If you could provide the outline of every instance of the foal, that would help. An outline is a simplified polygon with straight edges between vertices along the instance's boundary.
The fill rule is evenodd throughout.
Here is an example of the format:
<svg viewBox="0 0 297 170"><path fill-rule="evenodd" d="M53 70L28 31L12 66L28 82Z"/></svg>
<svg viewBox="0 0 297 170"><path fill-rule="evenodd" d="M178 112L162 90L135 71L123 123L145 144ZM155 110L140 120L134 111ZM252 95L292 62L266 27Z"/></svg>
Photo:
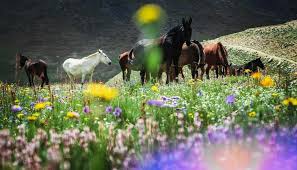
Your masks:
<svg viewBox="0 0 297 170"><path fill-rule="evenodd" d="M21 69L24 67L26 73L29 81L29 85L31 86L33 85L34 87L34 76L35 76L39 77L42 81L41 87L43 87L44 83L47 85L49 85L49 80L47 74L47 63L44 61L40 59L36 61L33 61L29 58L18 53L16 56L16 61L17 69Z"/></svg>

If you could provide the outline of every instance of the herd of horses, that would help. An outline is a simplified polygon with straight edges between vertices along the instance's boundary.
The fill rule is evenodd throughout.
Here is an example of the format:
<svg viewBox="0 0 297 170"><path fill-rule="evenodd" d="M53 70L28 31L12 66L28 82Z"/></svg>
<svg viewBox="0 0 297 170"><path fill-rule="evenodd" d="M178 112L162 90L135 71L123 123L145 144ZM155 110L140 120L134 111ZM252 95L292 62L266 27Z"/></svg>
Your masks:
<svg viewBox="0 0 297 170"><path fill-rule="evenodd" d="M191 39L192 33L192 17L188 19L182 18L182 24L175 27L168 31L167 33L156 39L144 39L139 41L129 50L119 55L119 63L122 71L123 81L130 81L131 70L138 71L140 72L141 81L142 85L152 77L156 80L160 80L164 71L166 74L166 84L173 81L177 81L180 73L184 79L183 67L187 65L190 67L192 78L196 79L198 78L203 79L204 72L206 72L206 78L209 79L209 73L210 69L214 68L217 79L220 73L222 76L231 75L237 76L243 74L244 70L248 69L255 73L259 68L266 69L260 58L251 61L243 65L233 65L228 63L228 54L226 49L220 42L202 45L199 41ZM80 76L82 85L85 81L86 76L90 75L90 82L92 81L92 77L96 66L101 62L107 65L111 65L111 61L101 49L88 56L78 59L70 58L64 61L63 65L62 65L72 84L75 78ZM34 76L39 77L42 81L41 88L44 84L49 85L49 79L47 75L47 65L45 61L39 60L35 61L19 53L16 56L16 69L19 70L24 68L28 78L30 86L34 85ZM153 70L148 69L147 51L153 47L160 49L161 53L161 59L157 69ZM200 68L200 77L198 71Z"/></svg>

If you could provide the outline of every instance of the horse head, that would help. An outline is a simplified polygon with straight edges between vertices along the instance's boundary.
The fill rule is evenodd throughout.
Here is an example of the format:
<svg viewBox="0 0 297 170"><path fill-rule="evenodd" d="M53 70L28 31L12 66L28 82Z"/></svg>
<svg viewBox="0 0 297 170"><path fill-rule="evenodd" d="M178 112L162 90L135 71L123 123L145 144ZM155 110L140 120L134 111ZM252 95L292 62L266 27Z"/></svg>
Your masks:
<svg viewBox="0 0 297 170"><path fill-rule="evenodd" d="M98 49L97 54L98 57L100 62L101 62L107 65L111 65L111 61L107 55L100 49Z"/></svg>
<svg viewBox="0 0 297 170"><path fill-rule="evenodd" d="M27 60L28 62L29 58L25 56L24 57L21 53L17 53L16 56L16 62L18 66L18 69L21 69L25 66L26 62Z"/></svg>
<svg viewBox="0 0 297 170"><path fill-rule="evenodd" d="M262 61L261 62L261 57L260 57L256 59L255 62L257 66L264 70L265 68L265 67Z"/></svg>
<svg viewBox="0 0 297 170"><path fill-rule="evenodd" d="M182 23L184 35L184 39L188 47L191 43L192 28L191 27L192 19L190 16L189 20L187 20L184 18L182 19Z"/></svg>

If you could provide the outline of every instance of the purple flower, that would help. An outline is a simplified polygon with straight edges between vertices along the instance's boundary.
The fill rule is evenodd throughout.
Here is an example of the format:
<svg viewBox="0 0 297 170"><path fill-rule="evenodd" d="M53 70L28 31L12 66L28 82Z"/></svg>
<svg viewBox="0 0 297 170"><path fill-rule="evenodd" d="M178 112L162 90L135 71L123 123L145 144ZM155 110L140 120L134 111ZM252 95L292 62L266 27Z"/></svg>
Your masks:
<svg viewBox="0 0 297 170"><path fill-rule="evenodd" d="M226 103L229 104L234 104L235 102L235 96L234 95L230 95L226 97Z"/></svg>
<svg viewBox="0 0 297 170"><path fill-rule="evenodd" d="M161 100L150 100L146 103L151 106L163 107L164 106L164 102Z"/></svg>
<svg viewBox="0 0 297 170"><path fill-rule="evenodd" d="M121 115L122 111L122 109L118 107L116 107L113 113L116 117L119 117Z"/></svg>
<svg viewBox="0 0 297 170"><path fill-rule="evenodd" d="M161 99L165 102L172 100L171 99L165 96L162 96Z"/></svg>
<svg viewBox="0 0 297 170"><path fill-rule="evenodd" d="M106 113L111 113L113 109L112 106L107 106L105 110Z"/></svg>
<svg viewBox="0 0 297 170"><path fill-rule="evenodd" d="M22 110L22 107L18 105L13 105L11 109L13 112L18 112Z"/></svg>
<svg viewBox="0 0 297 170"><path fill-rule="evenodd" d="M32 108L35 106L35 102L31 102L30 105L31 109Z"/></svg>
<svg viewBox="0 0 297 170"><path fill-rule="evenodd" d="M85 106L83 109L83 112L87 114L90 113L90 109L89 106Z"/></svg>
<svg viewBox="0 0 297 170"><path fill-rule="evenodd" d="M174 96L170 99L175 100L179 100L181 98L178 96Z"/></svg>

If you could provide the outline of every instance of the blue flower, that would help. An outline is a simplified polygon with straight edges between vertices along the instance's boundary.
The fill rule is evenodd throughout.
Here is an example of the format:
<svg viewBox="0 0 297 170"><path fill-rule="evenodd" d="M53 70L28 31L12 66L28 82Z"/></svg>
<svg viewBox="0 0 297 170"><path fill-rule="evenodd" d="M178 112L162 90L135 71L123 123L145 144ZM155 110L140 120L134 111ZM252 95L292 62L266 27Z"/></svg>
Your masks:
<svg viewBox="0 0 297 170"><path fill-rule="evenodd" d="M107 106L105 110L106 113L111 113L113 109L112 106Z"/></svg>
<svg viewBox="0 0 297 170"><path fill-rule="evenodd" d="M121 115L122 111L122 109L118 107L116 107L113 113L116 117L119 117Z"/></svg>
<svg viewBox="0 0 297 170"><path fill-rule="evenodd" d="M229 104L234 104L235 102L235 96L234 95L230 95L226 97L226 103Z"/></svg>
<svg viewBox="0 0 297 170"><path fill-rule="evenodd" d="M11 109L13 112L18 112L22 110L22 107L18 105L13 105Z"/></svg>
<svg viewBox="0 0 297 170"><path fill-rule="evenodd" d="M83 109L83 112L87 114L90 113L90 109L89 106L85 106Z"/></svg>
<svg viewBox="0 0 297 170"><path fill-rule="evenodd" d="M164 102L161 100L150 100L146 103L151 106L163 107L164 106Z"/></svg>

